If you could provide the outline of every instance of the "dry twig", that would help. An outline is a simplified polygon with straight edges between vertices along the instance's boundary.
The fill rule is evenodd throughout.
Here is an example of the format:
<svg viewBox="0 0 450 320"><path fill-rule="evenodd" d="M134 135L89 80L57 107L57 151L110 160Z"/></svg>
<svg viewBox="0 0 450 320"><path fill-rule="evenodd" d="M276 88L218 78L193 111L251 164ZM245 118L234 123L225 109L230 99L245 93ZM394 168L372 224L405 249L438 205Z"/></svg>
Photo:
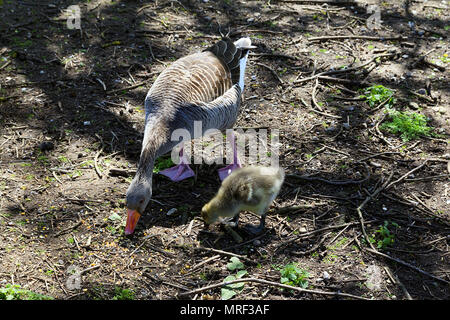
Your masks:
<svg viewBox="0 0 450 320"><path fill-rule="evenodd" d="M235 283L250 282L274 286L276 287L293 290L299 292L314 294L333 296L345 297L350 298L361 300L370 300L370 299L362 297L340 292L333 292L317 290L304 289L299 287L292 286L270 281L262 279L254 278L241 278L243 279L234 280L215 284L196 289L190 291L179 293L177 297L184 297L192 294L196 294L205 291L228 285Z"/></svg>

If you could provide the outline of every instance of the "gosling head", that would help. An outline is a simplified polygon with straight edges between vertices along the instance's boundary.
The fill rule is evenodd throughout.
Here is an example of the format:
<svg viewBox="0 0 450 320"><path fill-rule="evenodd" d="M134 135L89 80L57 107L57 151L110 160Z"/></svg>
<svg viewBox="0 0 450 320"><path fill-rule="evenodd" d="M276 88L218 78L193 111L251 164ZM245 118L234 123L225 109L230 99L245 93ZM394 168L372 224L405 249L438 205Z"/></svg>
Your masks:
<svg viewBox="0 0 450 320"><path fill-rule="evenodd" d="M205 228L209 228L210 225L216 222L217 218L213 213L212 208L211 210L211 205L210 203L206 203L202 208L201 212L202 218L204 222Z"/></svg>

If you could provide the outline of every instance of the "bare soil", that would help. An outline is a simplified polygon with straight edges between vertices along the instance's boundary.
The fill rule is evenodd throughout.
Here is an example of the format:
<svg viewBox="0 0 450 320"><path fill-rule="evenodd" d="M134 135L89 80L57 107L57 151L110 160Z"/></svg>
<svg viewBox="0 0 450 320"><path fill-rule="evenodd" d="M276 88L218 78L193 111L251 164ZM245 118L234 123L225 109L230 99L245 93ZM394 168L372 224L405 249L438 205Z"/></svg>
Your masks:
<svg viewBox="0 0 450 320"><path fill-rule="evenodd" d="M449 255L450 171L448 137L450 130L448 42L449 6L440 1L386 1L377 3L382 21L378 29L368 28L367 0L351 5L323 5L310 1L175 1L4 1L0 1L0 250L0 287L9 283L60 299L117 299L117 288L133 290L135 299L177 299L181 293L221 282L232 273L227 267L231 253L240 255L249 277L280 283L280 268L293 261L309 273L307 289L343 293L370 299L449 299ZM197 177L176 184L155 173L152 202L132 237L124 237L125 194L139 159L144 121L143 99L155 78L173 60L204 49L220 38L220 31L234 39L249 35L257 48L251 53L246 74L246 83L241 114L235 127L280 130L280 164L288 174L278 199L269 212L265 233L256 237L237 229L244 242L238 244L231 235L219 227L207 233L199 216L202 205L214 195L220 185L216 165L193 165ZM378 129L385 116L383 108L373 109L359 97L362 88L377 83L395 91L396 108L426 114L437 135L405 142L394 135ZM333 295L288 291L272 285L249 282L235 297L241 299L352 299ZM342 80L299 81L333 68L356 67L381 54L392 54L356 70L328 76ZM68 29L64 10L75 3L81 10L81 29ZM398 40L338 39L311 41L307 38L328 36L406 37ZM182 297L200 299L221 299L219 287ZM381 249L377 247L385 221L394 241ZM70 286L71 270L82 271L79 287ZM241 214L243 222L258 221L252 214ZM427 52L426 60L439 66L416 61ZM365 239L373 239L375 252Z"/></svg>

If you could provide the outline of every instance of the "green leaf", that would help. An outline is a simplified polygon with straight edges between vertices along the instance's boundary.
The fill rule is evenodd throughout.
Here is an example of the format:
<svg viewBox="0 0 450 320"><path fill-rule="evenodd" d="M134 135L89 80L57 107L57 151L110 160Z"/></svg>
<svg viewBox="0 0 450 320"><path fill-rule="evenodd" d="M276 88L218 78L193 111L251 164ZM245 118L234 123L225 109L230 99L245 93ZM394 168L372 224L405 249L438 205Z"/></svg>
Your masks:
<svg viewBox="0 0 450 320"><path fill-rule="evenodd" d="M223 287L221 290L221 299L224 300L228 300L232 298L236 293L235 291L227 288L228 287Z"/></svg>
<svg viewBox="0 0 450 320"><path fill-rule="evenodd" d="M109 219L112 221L119 221L123 218L120 215L115 212L109 216Z"/></svg>
<svg viewBox="0 0 450 320"><path fill-rule="evenodd" d="M243 269L244 267L243 263L238 259L240 258L235 257L231 257L230 260L231 262L227 264L227 266L228 270L233 271L237 269Z"/></svg>
<svg viewBox="0 0 450 320"><path fill-rule="evenodd" d="M245 275L249 273L245 270L241 270L236 273L236 278L238 278L238 279L243 277Z"/></svg>

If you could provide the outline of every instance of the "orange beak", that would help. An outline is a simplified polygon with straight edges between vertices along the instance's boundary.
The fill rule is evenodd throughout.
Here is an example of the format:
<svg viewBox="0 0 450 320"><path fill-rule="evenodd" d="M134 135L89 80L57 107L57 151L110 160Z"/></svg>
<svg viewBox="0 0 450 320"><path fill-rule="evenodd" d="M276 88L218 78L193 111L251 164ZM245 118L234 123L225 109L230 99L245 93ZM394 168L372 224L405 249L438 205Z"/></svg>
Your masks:
<svg viewBox="0 0 450 320"><path fill-rule="evenodd" d="M128 209L128 214L126 223L125 232L124 230L125 235L129 235L133 233L137 223L141 215L138 211Z"/></svg>

